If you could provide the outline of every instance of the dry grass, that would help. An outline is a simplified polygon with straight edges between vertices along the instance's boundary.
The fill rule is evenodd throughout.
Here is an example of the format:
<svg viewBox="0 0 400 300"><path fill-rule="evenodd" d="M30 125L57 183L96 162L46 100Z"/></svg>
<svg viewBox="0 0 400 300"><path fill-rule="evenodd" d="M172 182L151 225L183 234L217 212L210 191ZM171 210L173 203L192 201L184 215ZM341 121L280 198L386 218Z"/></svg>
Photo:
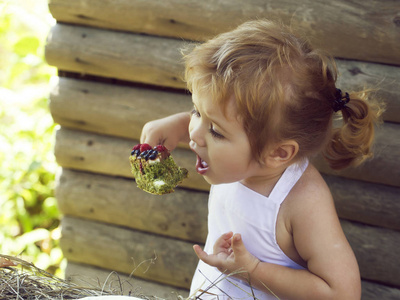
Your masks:
<svg viewBox="0 0 400 300"><path fill-rule="evenodd" d="M150 300L156 300L161 298L154 296L149 297L142 294L128 282L121 279L116 272L111 272L103 285L94 279L91 283L83 282L87 286L84 287L59 278L51 274L20 258L0 254L0 299L9 300L34 300L57 299L78 299L91 296L99 296L124 295L124 285L129 284L129 291L128 295L132 297ZM203 295L210 294L208 290L222 280L229 280L229 277L241 272L237 272L229 275L223 275L214 282L208 281L208 287L198 291L200 295L185 299L177 294L176 300L202 299ZM18 267L14 266L1 267L1 262L11 262L18 265ZM254 293L248 297L256 300ZM274 295L271 290L271 292L277 299L280 299Z"/></svg>
<svg viewBox="0 0 400 300"><path fill-rule="evenodd" d="M1 299L31 300L36 299L78 299L83 297L92 296L111 295L120 294L120 291L104 290L104 288L88 287L82 287L56 277L49 273L38 268L32 264L16 257L9 256L0 254L0 258L6 259L19 265L18 267L8 267L0 268L0 291Z"/></svg>

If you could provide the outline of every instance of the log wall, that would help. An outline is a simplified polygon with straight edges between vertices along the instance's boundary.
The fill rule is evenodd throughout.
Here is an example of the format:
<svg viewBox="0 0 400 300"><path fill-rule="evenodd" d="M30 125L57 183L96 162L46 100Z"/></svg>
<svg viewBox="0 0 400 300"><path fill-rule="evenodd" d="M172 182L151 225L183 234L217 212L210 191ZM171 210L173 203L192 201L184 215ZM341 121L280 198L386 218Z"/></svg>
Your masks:
<svg viewBox="0 0 400 300"><path fill-rule="evenodd" d="M331 188L342 226L359 262L362 279L363 299L400 299L400 260L397 252L400 246L400 86L400 6L393 1L339 1L323 3L308 0L279 2L266 0L230 1L157 0L153 1L125 0L116 1L74 0L50 0L49 7L57 22L50 32L46 48L46 58L49 64L58 67L60 75L52 90L49 107L54 120L60 127L56 135L55 157L61 169L55 194L63 217L61 247L68 260L67 277L77 281L75 273L104 281L111 269L125 276L132 274L142 294L167 298L177 293L185 297L198 259L192 249L193 243L204 243L207 233L207 203L209 186L194 170L195 155L183 144L172 153L179 165L188 168L190 176L175 193L161 197L147 194L137 189L130 171L128 159L131 147L137 143L143 126L148 121L192 108L191 98L182 79L183 68L180 50L236 26L246 20L265 17L282 21L308 36L314 45L328 49L336 58L340 75L339 86L347 91L368 87L376 89L376 95L387 103L384 122L377 130L375 157L360 168L339 172L330 171L319 156L314 162Z"/></svg>
<svg viewBox="0 0 400 300"><path fill-rule="evenodd" d="M268 18L274 20L278 20L290 25L303 34L307 34L315 45L328 49L334 56L377 62L400 64L399 52L400 20L398 2L389 0L375 1L356 0L352 1L340 0L333 2L317 2L310 0L297 1L293 0L283 1L257 0L239 1L241 0L221 1L205 0L201 1L191 0L164 0L142 1L120 0L116 6L113 0L100 1L92 0L50 0L50 9L54 17L61 22L132 32L171 37L188 40L205 40L217 34L232 29L246 20L258 18Z"/></svg>

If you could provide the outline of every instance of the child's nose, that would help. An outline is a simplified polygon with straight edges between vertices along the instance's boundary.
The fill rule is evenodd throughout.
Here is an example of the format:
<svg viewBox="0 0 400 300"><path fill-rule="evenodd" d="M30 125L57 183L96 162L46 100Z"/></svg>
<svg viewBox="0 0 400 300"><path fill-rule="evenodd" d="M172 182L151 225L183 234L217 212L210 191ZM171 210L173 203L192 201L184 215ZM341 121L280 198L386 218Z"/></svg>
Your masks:
<svg viewBox="0 0 400 300"><path fill-rule="evenodd" d="M206 143L205 142L205 130L204 126L200 120L194 121L192 120L189 125L189 135L191 140L197 144L197 146L202 147L204 147Z"/></svg>

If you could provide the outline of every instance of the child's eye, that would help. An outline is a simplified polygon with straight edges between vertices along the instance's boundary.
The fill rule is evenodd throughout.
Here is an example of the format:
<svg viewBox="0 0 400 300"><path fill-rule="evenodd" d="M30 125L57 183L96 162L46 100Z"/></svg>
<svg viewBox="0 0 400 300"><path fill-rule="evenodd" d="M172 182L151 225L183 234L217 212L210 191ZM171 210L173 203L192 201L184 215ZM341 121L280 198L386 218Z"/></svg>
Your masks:
<svg viewBox="0 0 400 300"><path fill-rule="evenodd" d="M195 109L197 108L193 108L192 112L191 110L191 115L193 115L197 117L200 117L200 113Z"/></svg>
<svg viewBox="0 0 400 300"><path fill-rule="evenodd" d="M224 136L223 135L219 133L214 130L212 124L209 130L209 131L213 137L217 138L218 139L224 139Z"/></svg>

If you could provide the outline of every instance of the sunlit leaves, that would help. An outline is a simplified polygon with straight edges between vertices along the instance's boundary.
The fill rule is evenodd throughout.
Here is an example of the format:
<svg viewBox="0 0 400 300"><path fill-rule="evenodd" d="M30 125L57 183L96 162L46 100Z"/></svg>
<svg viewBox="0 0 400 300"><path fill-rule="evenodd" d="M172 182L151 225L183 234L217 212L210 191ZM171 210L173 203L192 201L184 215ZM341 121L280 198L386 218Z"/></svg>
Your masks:
<svg viewBox="0 0 400 300"><path fill-rule="evenodd" d="M50 67L44 63L44 47L46 36L52 23L47 10L47 0L14 0L6 1L0 8L0 86L13 89L18 89L23 84L30 84L42 81L44 79L48 81L50 75L55 73L55 69Z"/></svg>
<svg viewBox="0 0 400 300"><path fill-rule="evenodd" d="M59 213L54 195L54 181L56 166L53 154L54 124L47 107L49 83L50 77L56 75L56 70L44 62L44 48L46 36L51 24L46 0L13 0L2 3L0 0L0 190L0 253L11 255L22 255L43 269L57 270L62 258L62 254L57 243L60 237L59 220Z"/></svg>
<svg viewBox="0 0 400 300"><path fill-rule="evenodd" d="M27 56L28 54L37 55L38 53L38 49L40 45L40 41L37 37L33 36L26 36L21 38L14 44L14 45L13 49L15 54L16 54L23 57L23 56Z"/></svg>

